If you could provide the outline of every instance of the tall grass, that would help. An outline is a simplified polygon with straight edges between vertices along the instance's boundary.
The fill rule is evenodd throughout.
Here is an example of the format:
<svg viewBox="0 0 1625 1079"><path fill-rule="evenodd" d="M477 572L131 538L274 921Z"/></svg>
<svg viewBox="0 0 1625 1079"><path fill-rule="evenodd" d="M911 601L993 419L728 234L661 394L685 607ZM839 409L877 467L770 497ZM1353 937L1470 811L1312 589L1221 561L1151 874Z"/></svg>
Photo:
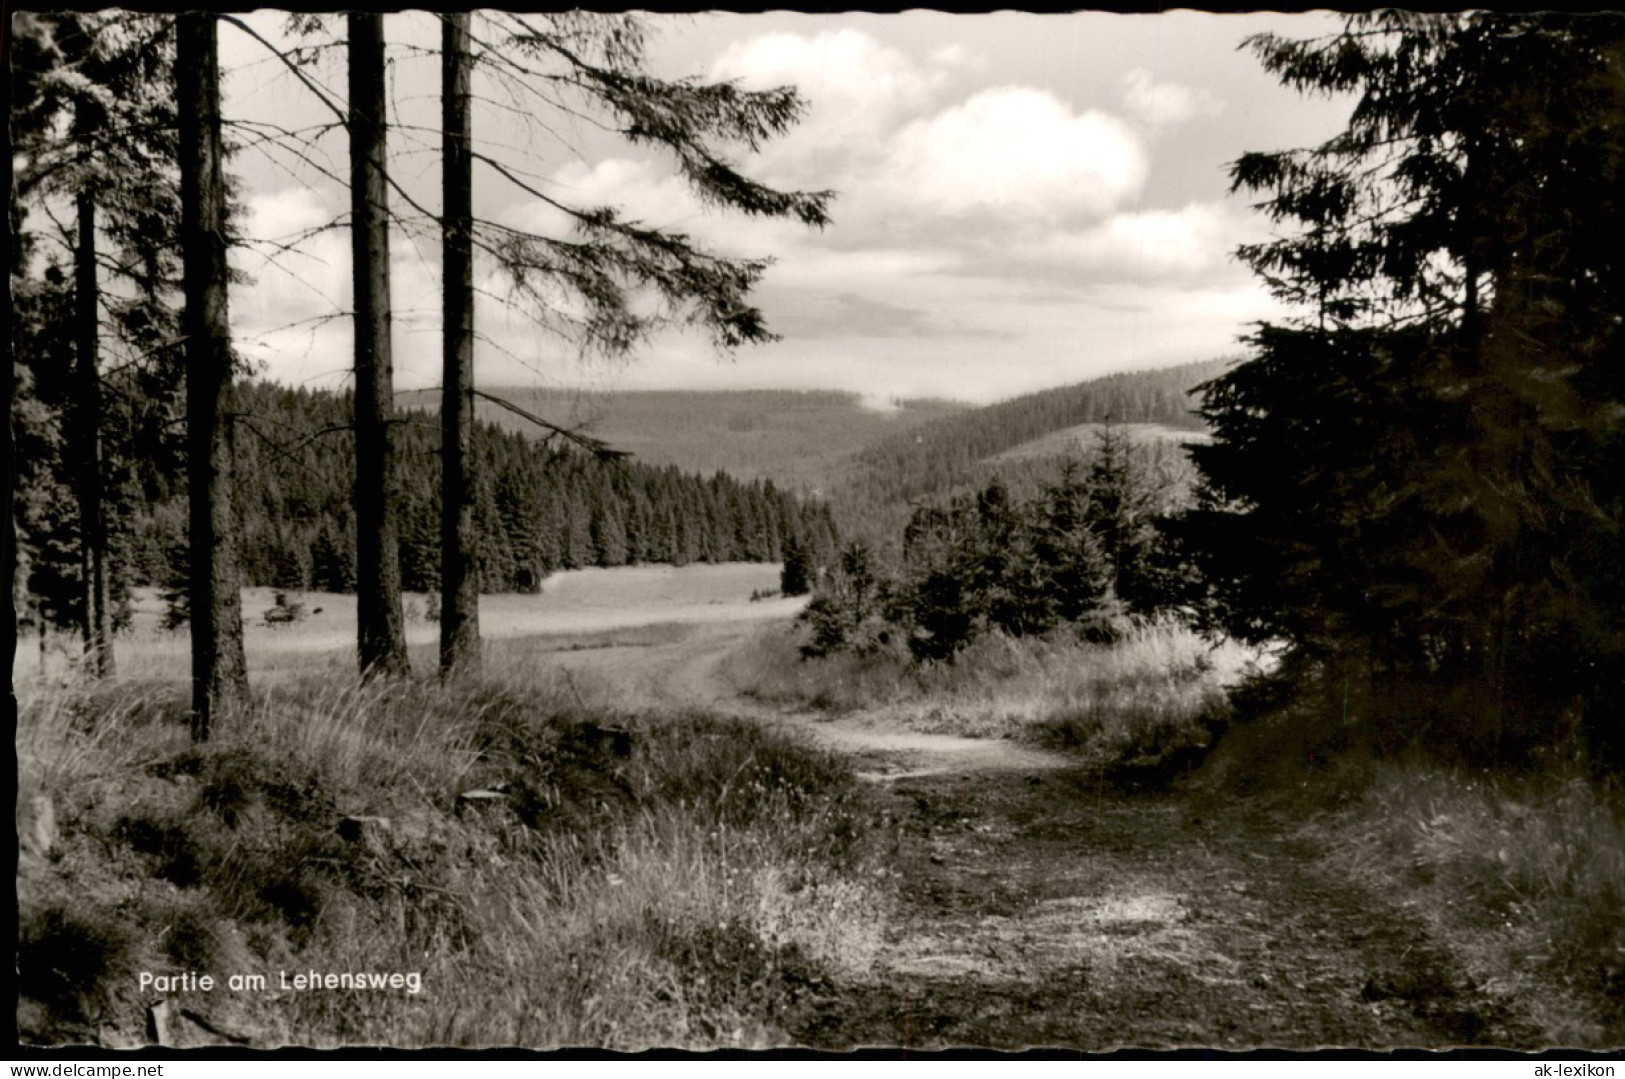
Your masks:
<svg viewBox="0 0 1625 1079"><path fill-rule="evenodd" d="M215 992L178 1000L213 1026L262 1045L764 1046L788 1042L833 972L866 970L888 907L875 870L891 848L860 803L866 795L840 761L776 732L702 716L644 718L606 713L570 687L502 673L459 687L308 679L275 685L203 747L188 744L180 690L44 692L24 704L18 735L23 806L48 807L19 868L19 1022L24 1041L139 1044L153 993L138 991L139 972L264 973L271 991ZM279 972L419 972L423 990L278 991ZM216 1041L204 1026L179 1024L177 1037Z"/></svg>
<svg viewBox="0 0 1625 1079"><path fill-rule="evenodd" d="M1341 715L1310 695L1269 700L1263 713L1235 726L1200 772L1198 796L1251 804L1288 820L1318 851L1328 873L1421 920L1430 939L1450 953L1479 990L1536 1024L1550 1044L1594 1049L1625 1047L1625 818L1625 798L1617 779L1598 781L1571 753L1549 752L1540 767L1521 770L1464 767L1456 747L1400 738L1357 714Z"/></svg>
<svg viewBox="0 0 1625 1079"><path fill-rule="evenodd" d="M1224 714L1224 687L1237 678L1253 657L1231 641L1216 645L1173 620L1148 620L1134 623L1112 644L1097 644L1059 633L1043 639L984 635L948 663L914 664L898 650L860 656L844 653L804 661L797 652L799 637L794 630L764 636L730 660L724 672L741 692L767 702L843 715L861 714L862 721L928 732L1022 740L1074 752L1102 766L1156 770L1184 749L1208 745Z"/></svg>
<svg viewBox="0 0 1625 1079"><path fill-rule="evenodd" d="M1357 770L1361 789L1332 813L1307 813L1304 831L1327 851L1329 859L1380 894L1402 898L1422 917L1434 937L1447 943L1474 981L1492 995L1512 1001L1542 1027L1552 1044L1596 1048L1625 1046L1625 799L1619 790L1578 775L1470 773L1415 761L1342 763L1342 771ZM1342 776L1345 793L1352 779Z"/></svg>

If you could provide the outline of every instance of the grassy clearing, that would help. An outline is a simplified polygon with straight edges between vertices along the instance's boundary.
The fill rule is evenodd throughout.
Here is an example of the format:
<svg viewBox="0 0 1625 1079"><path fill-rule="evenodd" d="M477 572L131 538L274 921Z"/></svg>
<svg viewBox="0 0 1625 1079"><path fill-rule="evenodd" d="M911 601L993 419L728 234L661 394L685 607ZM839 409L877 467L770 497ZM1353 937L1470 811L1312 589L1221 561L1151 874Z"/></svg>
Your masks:
<svg viewBox="0 0 1625 1079"><path fill-rule="evenodd" d="M982 636L951 663L916 665L900 654L882 652L862 657L846 653L804 661L797 652L800 635L792 630L763 636L731 660L724 671L741 693L772 703L841 715L861 711L870 722L925 732L1020 740L1077 753L1082 759L1127 776L1163 774L1209 744L1225 718L1224 687L1246 667L1250 655L1234 643L1216 646L1171 620L1138 623L1114 644L1094 644L1068 637L1017 640L996 635Z"/></svg>
<svg viewBox="0 0 1625 1079"><path fill-rule="evenodd" d="M556 572L547 578L539 595L489 594L481 597L482 634L487 641L553 638L568 648L570 641L626 637L646 639L662 624L670 636L680 624L729 622L790 617L804 601L779 597L752 603L751 596L777 590L780 568L777 564L726 563L596 568ZM353 668L356 637L355 596L253 587L242 590L245 654L255 676L291 677L322 670L341 678ZM161 628L166 605L156 589L137 588L132 598L132 625L115 635L114 648L121 680L189 678L189 634L184 626L175 632ZM21 687L59 687L73 680L81 646L75 632L51 631L42 650L37 634L21 638L13 664L13 680ZM404 596L407 640L422 671L434 670L439 625L428 613L438 608L438 598L409 593ZM279 591L304 608L298 624L273 625L264 620Z"/></svg>
<svg viewBox="0 0 1625 1079"><path fill-rule="evenodd" d="M647 719L610 713L564 685L517 678L499 668L480 683L447 690L425 683L363 687L331 677L279 683L207 747L189 745L179 687L47 693L25 702L19 732L19 1027L24 1042L138 1044L156 992L139 990L140 973L211 973L222 986L172 998L218 1031L264 1045L763 1046L784 1043L834 975L861 973L873 957L887 909L884 863L894 842L862 804L863 793L840 760L757 726L696 716ZM418 973L422 989L284 990L280 977L311 972ZM188 1018L175 1025L179 1042L222 1039ZM230 974L265 975L265 990L228 991Z"/></svg>

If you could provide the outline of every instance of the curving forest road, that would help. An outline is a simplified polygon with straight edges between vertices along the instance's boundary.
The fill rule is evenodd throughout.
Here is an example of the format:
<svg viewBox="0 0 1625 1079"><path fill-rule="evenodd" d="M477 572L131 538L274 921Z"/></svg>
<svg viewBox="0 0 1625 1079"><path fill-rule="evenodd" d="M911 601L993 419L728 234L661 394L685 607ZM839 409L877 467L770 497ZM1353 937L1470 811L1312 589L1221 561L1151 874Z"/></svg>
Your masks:
<svg viewBox="0 0 1625 1079"><path fill-rule="evenodd" d="M558 663L583 676L612 678L618 698L662 709L720 711L794 728L853 758L903 827L906 857L896 868L900 895L880 955L865 978L820 989L803 1007L796 1040L811 1047L1058 1047L1099 1052L1125 1047L1247 1049L1541 1048L1538 1031L1513 1002L1470 982L1412 912L1370 889L1300 834L1294 822L1255 806L1186 792L1127 794L1101 785L1063 756L1012 743L877 729L870 722L781 713L734 695L718 666L760 626L716 624L690 627L673 643L559 654Z"/></svg>

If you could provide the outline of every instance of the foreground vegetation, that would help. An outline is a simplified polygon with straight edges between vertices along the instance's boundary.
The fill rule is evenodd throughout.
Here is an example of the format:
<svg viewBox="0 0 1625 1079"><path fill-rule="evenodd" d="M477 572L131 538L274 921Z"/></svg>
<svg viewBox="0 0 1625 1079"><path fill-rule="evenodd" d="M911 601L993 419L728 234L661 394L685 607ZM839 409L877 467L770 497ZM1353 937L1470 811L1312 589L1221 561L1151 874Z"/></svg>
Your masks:
<svg viewBox="0 0 1625 1079"><path fill-rule="evenodd" d="M275 680L245 722L199 748L187 743L180 691L172 682L50 692L25 703L20 745L19 1026L26 1042L142 1043L147 1009L167 994L170 1043L600 1046L774 1046L862 1029L863 1002L895 985L891 964L934 941L892 944L898 884L937 847L882 811L906 804L854 783L848 765L754 724L694 714L629 718L604 702L592 681L536 682L537 641L492 648L486 681L451 691L423 684L360 688L332 669ZM1405 937L1339 1007L1423 1008L1459 998L1461 1014L1514 1014L1546 1044L1595 1048L1625 1045L1625 797L1559 753L1531 772L1474 769L1419 741L1397 746L1383 723L1317 713L1313 683L1296 671L1298 695L1284 701L1265 693L1266 658L1163 620L1134 623L1112 644L1069 635L980 637L949 663L918 663L903 649L800 659L801 627L760 635L723 665L726 677L745 694L842 723L1017 740L1073 755L1082 774L1009 783L1039 832L1082 860L1053 870L1058 884L1093 858L1086 830L1070 840L1079 796L1102 808L1117 789L1193 852L1219 848L1212 827L1263 837L1351 895L1383 897L1338 932L1383 932L1390 906L1423 930L1407 967ZM419 972L423 991L283 991L278 973ZM140 973L266 974L267 991L160 994L140 988ZM1267 880L1244 858L1224 869L1253 888Z"/></svg>
<svg viewBox="0 0 1625 1079"><path fill-rule="evenodd" d="M1140 621L1113 643L1093 643L1071 635L1037 638L981 637L949 663L916 664L900 649L797 659L804 630L763 637L730 661L726 672L740 691L762 701L880 726L1023 741L1067 752L1102 781L1124 789L1171 786L1196 818L1248 804L1306 843L1332 874L1417 912L1432 940L1490 996L1528 1013L1549 1044L1595 1048L1625 1045L1625 830L1625 794L1616 783L1598 783L1575 754L1553 753L1535 770L1471 768L1450 744L1428 746L1420 729L1407 741L1395 736L1390 717L1318 714L1308 680L1281 698L1268 656L1230 642L1217 646L1175 621ZM1418 998L1444 990L1437 984L1397 984L1378 978L1365 988L1369 1000Z"/></svg>
<svg viewBox="0 0 1625 1079"><path fill-rule="evenodd" d="M1368 739L1368 725L1307 722L1302 708L1275 709L1233 728L1207 760L1190 790L1194 798L1247 799L1295 822L1297 833L1324 862L1375 894L1396 897L1422 920L1434 942L1444 948L1480 988L1528 1013L1550 1045L1597 1049L1625 1047L1625 808L1625 793L1616 782L1598 782L1576 754L1525 770L1466 766L1448 746L1413 743L1392 749ZM1405 998L1431 990L1427 985L1377 981L1365 988L1368 999Z"/></svg>
<svg viewBox="0 0 1625 1079"><path fill-rule="evenodd" d="M1600 791L1577 776L1498 777L1418 765L1390 764L1373 767L1363 791L1348 809L1326 813L1307 832L1376 885L1413 897L1430 930L1451 947L1479 983L1528 1010L1554 1044L1613 1049L1625 1045L1625 828L1625 801L1616 790Z"/></svg>
<svg viewBox="0 0 1625 1079"><path fill-rule="evenodd" d="M331 676L259 693L250 714L202 747L189 744L180 690L129 686L57 694L24 703L20 727L19 1030L25 1043L141 1044L150 1007L167 994L167 1039L174 1043L598 1046L781 1044L835 973L861 973L885 921L884 832L841 761L758 727L693 715L654 720L612 715L568 686L549 687L498 676L461 688L336 684ZM284 990L282 971L418 973L422 990ZM155 993L139 976L193 972L216 978L214 992ZM266 990L230 991L231 974L265 974Z"/></svg>

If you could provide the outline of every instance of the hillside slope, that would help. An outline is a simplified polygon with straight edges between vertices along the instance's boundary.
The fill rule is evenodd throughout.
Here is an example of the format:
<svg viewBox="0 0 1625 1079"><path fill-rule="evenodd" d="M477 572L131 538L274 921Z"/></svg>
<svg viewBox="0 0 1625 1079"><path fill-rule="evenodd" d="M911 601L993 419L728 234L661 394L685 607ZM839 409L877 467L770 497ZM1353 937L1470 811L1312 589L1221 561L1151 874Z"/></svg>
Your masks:
<svg viewBox="0 0 1625 1079"><path fill-rule="evenodd" d="M576 391L511 388L490 391L555 424L583 431L652 466L671 466L705 475L721 471L743 482L770 481L781 491L830 501L841 534L880 545L899 532L913 505L945 498L999 476L1017 492L1051 479L1059 457L1088 458L1097 428L1108 421L1126 424L1157 474L1183 483L1189 468L1178 444L1205 437L1192 389L1222 372L1229 361L1221 359L1150 371L1127 372L1029 394L980 408L943 400L905 401L889 412L865 407L858 394L833 391L637 391L589 394ZM541 433L533 423L488 401L479 402L479 417L497 427L534 437ZM402 408L437 409L438 393L419 392L397 395Z"/></svg>
<svg viewBox="0 0 1625 1079"><path fill-rule="evenodd" d="M972 405L938 400L902 401L891 411L866 407L856 393L829 391L757 390L721 391L633 391L589 394L573 391L509 387L491 389L491 393L560 426L581 430L648 465L669 466L704 475L721 471L742 481L767 480L799 495L815 495L848 469L853 456L867 446L926 422L974 410ZM479 419L508 430L537 435L535 424L489 401L478 402ZM403 407L438 410L438 390L398 394L397 401Z"/></svg>
<svg viewBox="0 0 1625 1079"><path fill-rule="evenodd" d="M1056 459L1066 456L1087 457L1093 442L1092 431L1107 422L1129 425L1135 440L1169 477L1182 470L1183 454L1176 449L1179 441L1206 437L1201 419L1195 415L1197 386L1221 373L1231 360L1219 359L1157 370L1122 373L1018 397L979 409L939 418L871 444L853 457L849 470L829 494L843 534L880 542L900 529L913 505L941 499L982 483L997 474L1016 490L1052 476Z"/></svg>
<svg viewBox="0 0 1625 1079"><path fill-rule="evenodd" d="M825 552L837 539L827 506L798 497L771 482L718 474L704 476L675 467L634 460L601 460L571 445L542 448L519 433L482 422L474 430L476 555L487 592L535 592L554 570L660 563L778 562L792 538ZM245 584L344 592L351 590L357 539L350 503L355 464L349 400L344 394L251 382L238 387L241 411L236 448L238 551ZM392 486L403 587L424 593L437 588L440 550L440 432L433 418L407 407L396 428ZM132 585L166 586L184 573L185 500L178 482L152 492L121 525L116 551Z"/></svg>

